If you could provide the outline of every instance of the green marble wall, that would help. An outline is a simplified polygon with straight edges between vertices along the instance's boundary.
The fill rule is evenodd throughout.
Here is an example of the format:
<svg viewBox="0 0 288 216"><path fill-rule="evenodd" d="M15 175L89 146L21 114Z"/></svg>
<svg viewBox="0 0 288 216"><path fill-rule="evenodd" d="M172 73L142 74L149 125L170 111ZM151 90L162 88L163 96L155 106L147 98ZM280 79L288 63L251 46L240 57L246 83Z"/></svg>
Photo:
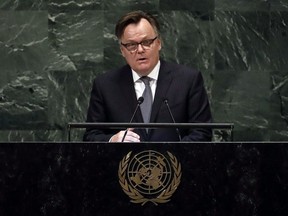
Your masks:
<svg viewBox="0 0 288 216"><path fill-rule="evenodd" d="M136 0L45 0L0 0L0 141L56 141L67 140L67 122L84 122L86 113L92 81L96 75L124 63L119 51L117 42L113 34L115 21L125 12L136 9L146 10L156 15L162 25L162 34L164 41L162 57L168 60L192 66L201 70L205 79L215 122L235 122L234 140L244 141L249 140L271 141L288 140L288 0ZM82 130L73 131L73 139L80 139Z"/></svg>

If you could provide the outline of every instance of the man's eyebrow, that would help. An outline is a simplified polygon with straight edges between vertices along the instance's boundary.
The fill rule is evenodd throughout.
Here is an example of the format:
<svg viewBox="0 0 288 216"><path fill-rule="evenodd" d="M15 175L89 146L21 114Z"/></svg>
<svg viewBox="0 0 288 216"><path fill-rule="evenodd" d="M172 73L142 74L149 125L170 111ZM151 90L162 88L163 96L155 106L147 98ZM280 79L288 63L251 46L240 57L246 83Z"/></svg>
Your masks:
<svg viewBox="0 0 288 216"><path fill-rule="evenodd" d="M139 42L139 43L143 41L149 40L152 39L146 36ZM131 40L126 40L129 41L123 44L132 43L138 43L138 42Z"/></svg>

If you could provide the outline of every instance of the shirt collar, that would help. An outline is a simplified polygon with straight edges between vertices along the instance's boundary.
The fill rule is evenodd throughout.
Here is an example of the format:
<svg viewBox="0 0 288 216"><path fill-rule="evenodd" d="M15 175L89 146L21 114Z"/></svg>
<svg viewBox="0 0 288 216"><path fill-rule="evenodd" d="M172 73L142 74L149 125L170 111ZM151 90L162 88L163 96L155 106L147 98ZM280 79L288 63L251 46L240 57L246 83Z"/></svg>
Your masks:
<svg viewBox="0 0 288 216"><path fill-rule="evenodd" d="M158 62L151 72L148 75L148 77L152 78L153 80L157 80L158 78L160 67L160 61L158 61ZM132 74L134 83L140 79L142 77L138 75L137 72L135 72L132 68Z"/></svg>

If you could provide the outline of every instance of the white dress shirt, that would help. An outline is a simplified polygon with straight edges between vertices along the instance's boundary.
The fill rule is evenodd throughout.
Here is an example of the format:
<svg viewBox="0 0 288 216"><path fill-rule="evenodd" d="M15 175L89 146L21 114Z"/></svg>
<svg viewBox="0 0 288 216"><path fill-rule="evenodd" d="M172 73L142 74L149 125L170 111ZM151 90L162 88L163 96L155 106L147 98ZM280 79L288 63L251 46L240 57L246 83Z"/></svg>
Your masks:
<svg viewBox="0 0 288 216"><path fill-rule="evenodd" d="M160 67L160 61L158 61L158 62L154 68L148 75L149 78L151 78L150 85L152 93L153 99L154 101L154 98L156 90L157 81L159 73ZM140 78L141 78L133 69L132 72L134 83L135 90L137 98L137 99L142 96L143 93L145 88L145 84L143 82Z"/></svg>

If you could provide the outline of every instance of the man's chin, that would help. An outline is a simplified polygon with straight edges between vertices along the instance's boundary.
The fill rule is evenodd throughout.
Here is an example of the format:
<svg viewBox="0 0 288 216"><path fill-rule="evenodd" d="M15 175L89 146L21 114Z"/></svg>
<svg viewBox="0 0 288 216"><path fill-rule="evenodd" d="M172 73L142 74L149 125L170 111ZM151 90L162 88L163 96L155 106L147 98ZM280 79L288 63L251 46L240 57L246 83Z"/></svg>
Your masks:
<svg viewBox="0 0 288 216"><path fill-rule="evenodd" d="M143 76L146 75L148 75L151 71L150 67L146 66L148 65L143 66L145 65L142 65L138 66L138 67L134 69L137 73Z"/></svg>

